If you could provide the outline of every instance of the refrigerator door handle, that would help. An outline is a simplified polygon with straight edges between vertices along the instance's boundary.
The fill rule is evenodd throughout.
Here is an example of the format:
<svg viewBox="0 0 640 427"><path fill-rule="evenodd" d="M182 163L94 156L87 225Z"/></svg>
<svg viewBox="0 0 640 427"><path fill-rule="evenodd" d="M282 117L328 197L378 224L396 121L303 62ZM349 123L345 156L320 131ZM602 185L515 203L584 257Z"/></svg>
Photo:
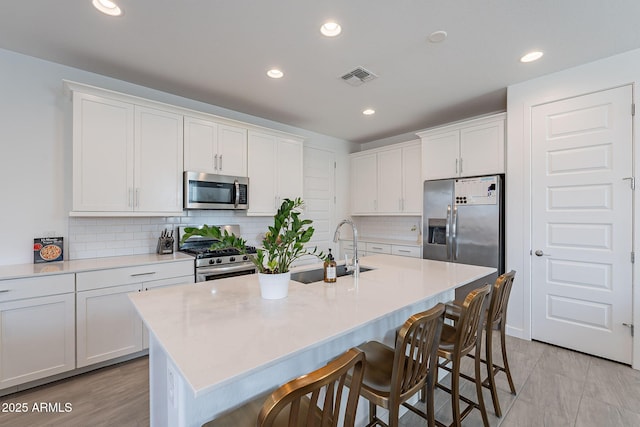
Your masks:
<svg viewBox="0 0 640 427"><path fill-rule="evenodd" d="M452 256L453 260L457 260L458 255L457 234L457 227L458 211L457 206L454 206L453 210L452 223Z"/></svg>
<svg viewBox="0 0 640 427"><path fill-rule="evenodd" d="M445 238L446 246L446 257L449 261L451 258L451 238L450 227L451 209L451 205L447 205L447 213L445 230L446 234Z"/></svg>

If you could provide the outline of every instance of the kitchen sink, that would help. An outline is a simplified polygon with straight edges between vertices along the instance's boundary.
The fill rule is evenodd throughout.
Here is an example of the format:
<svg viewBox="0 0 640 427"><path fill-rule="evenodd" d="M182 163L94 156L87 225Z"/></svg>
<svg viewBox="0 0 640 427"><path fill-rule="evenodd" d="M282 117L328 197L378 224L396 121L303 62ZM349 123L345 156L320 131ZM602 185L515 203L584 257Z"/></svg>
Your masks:
<svg viewBox="0 0 640 427"><path fill-rule="evenodd" d="M292 280L306 284L323 281L324 277L324 268L318 268L320 269L309 270L291 273L291 280ZM338 265L336 268L337 277L348 275L352 275L351 271L347 272L345 265ZM360 273L372 270L371 268L364 267L360 266Z"/></svg>

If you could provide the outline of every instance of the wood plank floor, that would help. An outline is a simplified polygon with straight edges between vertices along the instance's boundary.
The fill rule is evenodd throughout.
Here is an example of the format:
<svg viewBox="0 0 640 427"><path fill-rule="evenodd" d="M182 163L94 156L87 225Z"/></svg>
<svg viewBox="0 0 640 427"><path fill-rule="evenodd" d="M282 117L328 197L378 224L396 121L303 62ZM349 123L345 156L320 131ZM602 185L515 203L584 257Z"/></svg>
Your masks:
<svg viewBox="0 0 640 427"><path fill-rule="evenodd" d="M488 392L484 393L491 426L512 427L623 427L640 426L640 372L623 365L541 343L525 341L509 336L507 346L518 395L511 396L503 373L498 377L499 395L504 415L500 418L495 417ZM145 427L149 425L148 378L148 357L138 359L11 395L0 397L0 411L11 403L27 403L27 413L0 412L0 426L5 427L89 427L100 426ZM437 419L448 423L451 419L449 396L440 390L436 396ZM33 404L58 404L63 411L65 403L71 404L71 412L41 412L33 411ZM423 427L425 421L408 412L401 420L402 427ZM483 426L478 411L473 411L463 423L464 427ZM474 398L475 390L471 383L462 386L462 393ZM472 359L468 359L464 370L471 371ZM500 360L499 352L493 356Z"/></svg>

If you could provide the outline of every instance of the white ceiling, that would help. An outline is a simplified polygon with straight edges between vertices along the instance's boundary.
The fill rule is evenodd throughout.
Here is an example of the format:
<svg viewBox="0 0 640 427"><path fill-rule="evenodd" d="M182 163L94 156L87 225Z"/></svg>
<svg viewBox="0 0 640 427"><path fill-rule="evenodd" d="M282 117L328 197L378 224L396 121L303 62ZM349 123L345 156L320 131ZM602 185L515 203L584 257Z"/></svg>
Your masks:
<svg viewBox="0 0 640 427"><path fill-rule="evenodd" d="M627 0L205 0L116 0L126 13L115 19L98 13L88 0L16 0L3 2L0 18L0 47L317 132L356 142L366 142L396 135L463 118L506 109L506 86L640 47L640 0ZM358 65L378 74L379 78L356 88L338 78ZM329 18L339 21L344 30L338 38L328 39L320 35L319 26ZM521 64L518 57L535 48L545 51L544 57L536 63ZM446 30L449 37L441 44L428 43L427 38L435 30ZM264 73L274 66L285 71L285 78L273 81ZM368 106L377 110L374 116L362 116L361 111Z"/></svg>

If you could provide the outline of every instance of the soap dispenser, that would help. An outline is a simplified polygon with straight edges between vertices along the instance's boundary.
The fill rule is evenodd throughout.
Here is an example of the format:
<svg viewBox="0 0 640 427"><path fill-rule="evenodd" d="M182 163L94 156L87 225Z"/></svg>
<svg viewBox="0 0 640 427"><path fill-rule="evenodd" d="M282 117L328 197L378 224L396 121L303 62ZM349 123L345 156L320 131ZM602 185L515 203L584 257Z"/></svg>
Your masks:
<svg viewBox="0 0 640 427"><path fill-rule="evenodd" d="M326 258L324 264L324 282L331 283L336 282L337 278L336 263L332 254L331 253L331 249L329 249L329 253Z"/></svg>

